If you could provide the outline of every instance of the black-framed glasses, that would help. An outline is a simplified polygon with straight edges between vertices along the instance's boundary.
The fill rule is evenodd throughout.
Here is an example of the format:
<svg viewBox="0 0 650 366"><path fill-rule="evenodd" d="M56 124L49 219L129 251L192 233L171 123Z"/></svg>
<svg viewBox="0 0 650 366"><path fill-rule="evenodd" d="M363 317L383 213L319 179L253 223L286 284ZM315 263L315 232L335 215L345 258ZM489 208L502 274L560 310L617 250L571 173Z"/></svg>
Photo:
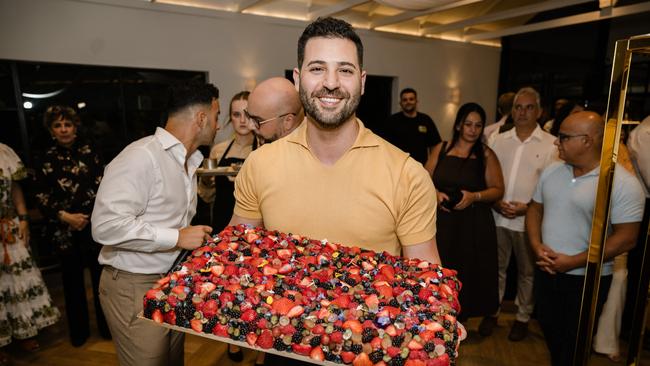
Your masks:
<svg viewBox="0 0 650 366"><path fill-rule="evenodd" d="M587 134L578 134L572 135L570 134L558 133L558 136L557 136L560 143L562 143L572 138L579 137L583 137L590 136Z"/></svg>
<svg viewBox="0 0 650 366"><path fill-rule="evenodd" d="M247 120L252 121L256 128L258 129L264 124L277 119L282 118L288 115L295 115L295 113L291 112L285 113L272 118L266 119L264 120L259 117L250 115L248 111L244 108L244 115Z"/></svg>

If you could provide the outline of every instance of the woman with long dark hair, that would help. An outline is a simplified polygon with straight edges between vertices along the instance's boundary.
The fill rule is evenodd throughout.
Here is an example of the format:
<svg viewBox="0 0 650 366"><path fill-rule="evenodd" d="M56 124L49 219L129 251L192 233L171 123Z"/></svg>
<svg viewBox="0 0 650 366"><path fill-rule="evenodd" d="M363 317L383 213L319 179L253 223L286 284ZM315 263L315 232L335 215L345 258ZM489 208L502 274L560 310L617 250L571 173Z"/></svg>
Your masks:
<svg viewBox="0 0 650 366"><path fill-rule="evenodd" d="M445 266L458 270L458 277L464 286L458 298L461 304L460 319L494 314L498 307L498 273L496 233L494 221L490 208L493 203L502 197L504 188L502 173L498 160L494 152L481 141L485 120L485 113L482 107L475 103L467 103L459 108L453 127L453 136L450 142L444 141L433 148L425 165L432 178L437 190L438 209L437 226L437 242L441 260Z"/></svg>

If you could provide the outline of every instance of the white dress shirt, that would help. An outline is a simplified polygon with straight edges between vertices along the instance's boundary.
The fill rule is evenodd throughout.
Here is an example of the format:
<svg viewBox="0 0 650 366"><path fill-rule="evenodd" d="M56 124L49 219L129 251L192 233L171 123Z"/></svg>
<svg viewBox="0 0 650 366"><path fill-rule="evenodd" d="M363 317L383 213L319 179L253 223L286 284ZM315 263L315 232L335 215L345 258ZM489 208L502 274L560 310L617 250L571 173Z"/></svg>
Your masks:
<svg viewBox="0 0 650 366"><path fill-rule="evenodd" d="M525 141L521 141L516 134L516 127L493 137L490 146L496 154L501 165L505 186L503 201L514 201L528 203L532 197L539 178L545 167L557 160L558 153L554 143L555 137L537 126L533 132ZM525 216L518 216L512 219L507 218L494 210L495 225L519 232L525 232L524 223Z"/></svg>
<svg viewBox="0 0 650 366"><path fill-rule="evenodd" d="M189 225L196 211L197 185L195 172L204 157L197 149L187 161L187 172L184 168L187 152L184 146L178 139L162 128L157 128L155 134L141 139L130 144L106 167L103 179L99 187L91 219L93 239L104 245L99 256L99 263L134 273L148 274L168 272L181 250L176 247L180 229Z"/></svg>
<svg viewBox="0 0 650 366"><path fill-rule="evenodd" d="M650 199L650 116L648 116L630 133L627 144L628 151L633 162L638 176L644 189L646 197Z"/></svg>

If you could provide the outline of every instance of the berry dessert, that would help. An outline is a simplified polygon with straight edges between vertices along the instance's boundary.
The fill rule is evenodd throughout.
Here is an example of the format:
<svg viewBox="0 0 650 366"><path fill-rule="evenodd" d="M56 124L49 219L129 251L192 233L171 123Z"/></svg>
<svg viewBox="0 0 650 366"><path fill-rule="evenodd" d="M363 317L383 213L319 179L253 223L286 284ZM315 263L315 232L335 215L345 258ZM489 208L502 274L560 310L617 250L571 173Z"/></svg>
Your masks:
<svg viewBox="0 0 650 366"><path fill-rule="evenodd" d="M334 363L355 365L422 366L455 364L461 328L456 321L456 315L460 310L457 298L461 286L454 271L416 259L409 259L299 236L240 225L229 227L199 248L148 291L144 297L144 316L156 322L191 329L198 333L244 342L252 347L303 356L315 363Z"/></svg>

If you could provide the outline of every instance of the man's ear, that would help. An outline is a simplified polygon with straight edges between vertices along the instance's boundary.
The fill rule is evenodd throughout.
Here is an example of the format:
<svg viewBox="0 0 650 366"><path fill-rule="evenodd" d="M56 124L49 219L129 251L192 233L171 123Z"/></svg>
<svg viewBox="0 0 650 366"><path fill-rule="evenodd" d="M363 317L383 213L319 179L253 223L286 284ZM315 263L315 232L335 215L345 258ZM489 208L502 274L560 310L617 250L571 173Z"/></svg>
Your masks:
<svg viewBox="0 0 650 366"><path fill-rule="evenodd" d="M200 129L204 128L208 121L206 110L205 112L204 108L203 108L197 107L193 114L194 118L194 121Z"/></svg>
<svg viewBox="0 0 650 366"><path fill-rule="evenodd" d="M361 95L363 95L365 90L366 72L365 70L362 70L361 75Z"/></svg>
<svg viewBox="0 0 650 366"><path fill-rule="evenodd" d="M293 70L293 74L294 84L296 91L299 91L300 79L300 72L298 68L294 68Z"/></svg>

